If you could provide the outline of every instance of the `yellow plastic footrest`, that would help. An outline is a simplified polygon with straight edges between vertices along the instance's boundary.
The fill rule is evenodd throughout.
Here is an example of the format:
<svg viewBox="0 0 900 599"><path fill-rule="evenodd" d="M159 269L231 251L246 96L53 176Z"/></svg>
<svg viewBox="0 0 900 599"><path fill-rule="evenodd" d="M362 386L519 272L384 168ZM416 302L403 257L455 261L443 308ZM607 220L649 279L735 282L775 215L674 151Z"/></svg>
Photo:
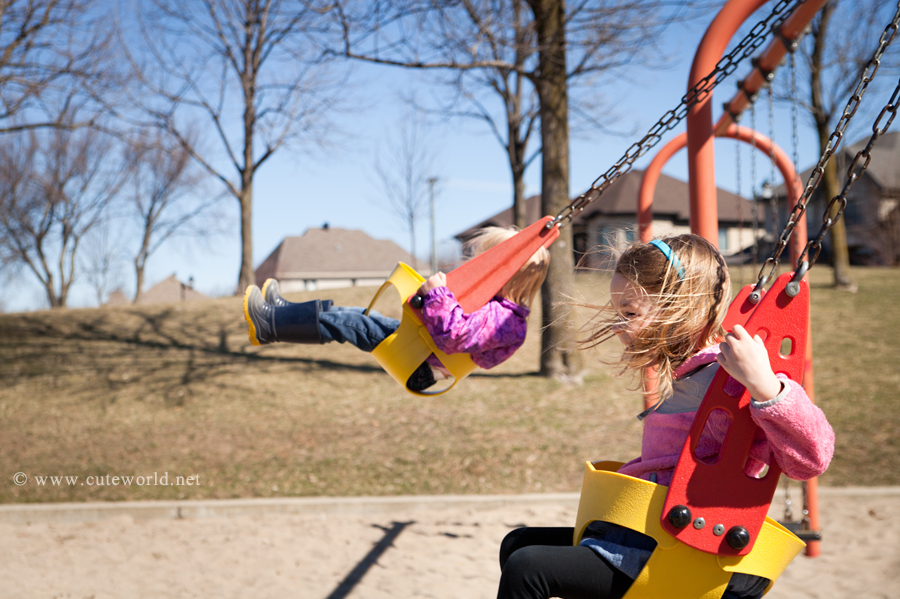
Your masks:
<svg viewBox="0 0 900 599"><path fill-rule="evenodd" d="M398 329L386 338L372 351L372 355L387 373L411 393L421 396L434 396L448 391L458 382L474 371L477 367L468 354L446 354L437 348L417 313L405 300L416 293L425 279L409 266L401 262L377 292L367 309L367 313L371 310L383 292L390 286L396 287L403 303L403 314ZM409 390L406 386L406 382L413 373L433 352L454 378L452 383L444 389L434 392Z"/></svg>
<svg viewBox="0 0 900 599"><path fill-rule="evenodd" d="M699 551L680 542L661 527L660 519L668 487L616 473L622 464L618 462L587 462L576 522L574 544L579 543L589 523L598 520L613 523L636 531L651 537L657 542L657 546L641 573L626 595L624 599L720 599L732 574L736 572L764 577L774 582L798 553L806 546L803 542L775 521L767 518L752 551L744 557L725 557Z"/></svg>

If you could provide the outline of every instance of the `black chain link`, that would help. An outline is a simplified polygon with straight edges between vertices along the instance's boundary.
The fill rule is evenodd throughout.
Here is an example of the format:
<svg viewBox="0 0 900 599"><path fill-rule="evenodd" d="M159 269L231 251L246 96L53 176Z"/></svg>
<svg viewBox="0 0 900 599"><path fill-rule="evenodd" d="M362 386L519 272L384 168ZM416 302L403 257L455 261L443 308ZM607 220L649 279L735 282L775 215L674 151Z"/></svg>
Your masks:
<svg viewBox="0 0 900 599"><path fill-rule="evenodd" d="M812 172L801 197L791 212L772 255L766 261L760 270L754 295L759 298L759 292L778 267L778 261L793 232L806 210L809 200L823 178L825 166L840 145L849 122L856 113L867 88L879 69L881 58L893 40L900 25L900 2L891 23L882 32L878 47L861 73L859 82L828 141L817 165ZM847 203L846 195L852 185L866 169L870 160L870 150L880 135L887 131L897 111L897 102L900 95L900 81L897 87L873 125L873 134L865 148L857 153L848 170L847 180L842 191L829 202L823 217L823 224L815 238L808 242L798 258L798 274L802 275L814 264L821 250L821 243L826 233L841 216ZM886 113L891 114L883 127L879 129L879 124ZM828 217L835 204L838 208L834 217ZM861 159L865 159L862 165L857 168ZM766 267L770 267L769 273L765 275ZM803 276L797 276L796 283Z"/></svg>
<svg viewBox="0 0 900 599"><path fill-rule="evenodd" d="M757 147L755 134L751 138L751 187L753 198L752 210L753 228L753 264L755 268L758 264L760 251L759 250L759 230L760 226L759 207L759 202L760 196L756 190L756 153ZM751 131L756 132L756 126L755 103L750 104L751 120Z"/></svg>
<svg viewBox="0 0 900 599"><path fill-rule="evenodd" d="M755 24L750 31L737 45L733 50L721 58L712 71L688 90L677 107L666 112L650 129L641 140L631 145L617 162L594 181L589 189L571 202L557 214L555 218L547 224L547 229L556 225L560 227L569 222L589 204L595 200L617 179L631 170L635 161L644 155L661 140L663 134L675 128L687 115L693 107L707 99L715 87L735 71L741 62L752 55L755 50L760 47L773 29L777 29L794 10L805 2L805 0L780 0L765 19Z"/></svg>
<svg viewBox="0 0 900 599"><path fill-rule="evenodd" d="M775 135L774 108L774 93L771 82L767 87L768 122L769 138L769 150L768 154L770 171L768 180L766 184L768 188L767 194L769 202L769 210L773 237L778 229L779 220L777 194L775 194L776 184Z"/></svg>

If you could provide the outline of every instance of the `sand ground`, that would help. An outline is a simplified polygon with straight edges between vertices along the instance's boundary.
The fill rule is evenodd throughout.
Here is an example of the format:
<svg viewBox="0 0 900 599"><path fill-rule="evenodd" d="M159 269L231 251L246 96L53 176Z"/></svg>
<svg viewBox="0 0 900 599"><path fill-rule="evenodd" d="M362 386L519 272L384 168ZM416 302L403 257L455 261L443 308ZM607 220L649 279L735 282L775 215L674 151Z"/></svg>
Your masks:
<svg viewBox="0 0 900 599"><path fill-rule="evenodd" d="M273 599L372 599L423 597L447 599L494 597L499 574L496 551L503 536L515 526L572 526L576 507L570 500L556 503L512 502L499 508L496 504L423 507L400 506L368 513L363 502L353 514L324 510L319 513L293 514L257 512L253 515L175 519L120 516L89 522L0 523L0 598L108 598L131 597L178 598L197 597ZM768 596L772 599L873 599L895 597L900 581L900 489L822 490L820 504L824 540L819 558L797 557Z"/></svg>

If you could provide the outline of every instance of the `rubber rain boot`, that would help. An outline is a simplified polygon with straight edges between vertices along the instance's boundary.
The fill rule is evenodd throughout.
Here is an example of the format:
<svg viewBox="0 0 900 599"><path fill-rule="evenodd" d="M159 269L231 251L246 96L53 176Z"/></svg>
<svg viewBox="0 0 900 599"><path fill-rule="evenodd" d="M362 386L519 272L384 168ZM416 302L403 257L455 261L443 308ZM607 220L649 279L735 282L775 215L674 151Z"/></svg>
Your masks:
<svg viewBox="0 0 900 599"><path fill-rule="evenodd" d="M282 307L296 304L284 299L280 294L280 290L279 285L276 279L270 278L265 281L261 291L264 298L265 302L273 306ZM329 311L333 303L332 300L319 300L321 305L320 312L324 312Z"/></svg>
<svg viewBox="0 0 900 599"><path fill-rule="evenodd" d="M261 345L276 342L282 342L306 344L319 344L323 343L319 328L318 316L321 311L322 301L316 300L300 303L287 302L285 306L272 306L265 301L259 288L251 285L246 291L244 298L244 315L249 327L248 335L252 345Z"/></svg>

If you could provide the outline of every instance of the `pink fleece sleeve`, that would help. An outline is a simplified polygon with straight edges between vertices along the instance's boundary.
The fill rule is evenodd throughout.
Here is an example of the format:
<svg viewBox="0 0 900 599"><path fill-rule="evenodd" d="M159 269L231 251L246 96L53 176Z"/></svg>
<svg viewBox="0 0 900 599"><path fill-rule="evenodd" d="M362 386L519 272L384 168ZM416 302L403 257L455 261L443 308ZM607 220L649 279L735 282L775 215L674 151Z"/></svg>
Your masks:
<svg viewBox="0 0 900 599"><path fill-rule="evenodd" d="M751 417L765 434L765 442L754 444L754 457L768 463L773 457L788 477L797 480L806 480L821 474L826 470L833 456L835 438L834 433L824 414L810 399L800 384L780 376L783 386L781 393L774 399L764 402L751 401Z"/></svg>
<svg viewBox="0 0 900 599"><path fill-rule="evenodd" d="M438 287L426 294L422 313L423 321L438 348L447 354L462 353L469 353L478 366L486 369L491 368L507 359L524 343L526 330L525 320L498 301L492 301L476 311L466 315L451 291L444 287Z"/></svg>

